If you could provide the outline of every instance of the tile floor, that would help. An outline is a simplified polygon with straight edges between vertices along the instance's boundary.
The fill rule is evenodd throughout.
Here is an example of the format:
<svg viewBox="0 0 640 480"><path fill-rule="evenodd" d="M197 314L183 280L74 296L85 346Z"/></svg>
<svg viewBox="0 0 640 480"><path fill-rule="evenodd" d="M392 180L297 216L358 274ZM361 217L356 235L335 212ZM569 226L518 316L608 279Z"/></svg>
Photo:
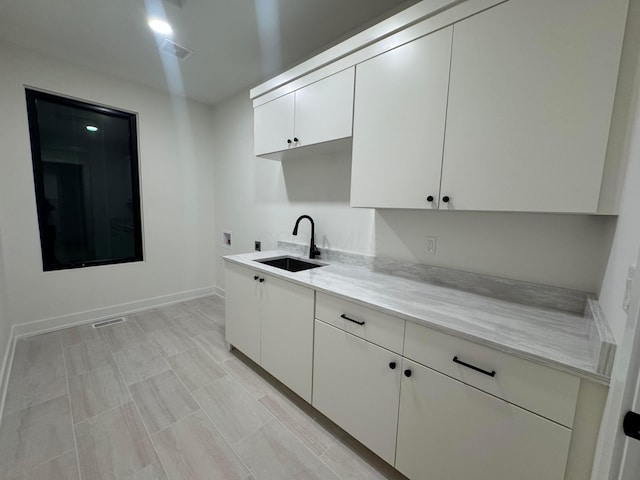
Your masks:
<svg viewBox="0 0 640 480"><path fill-rule="evenodd" d="M24 339L17 342L0 433L0 478L8 480L162 480L288 480L348 480L405 479L237 351L227 352L224 342L224 304L214 296L132 315L123 323L96 329L86 325Z"/></svg>

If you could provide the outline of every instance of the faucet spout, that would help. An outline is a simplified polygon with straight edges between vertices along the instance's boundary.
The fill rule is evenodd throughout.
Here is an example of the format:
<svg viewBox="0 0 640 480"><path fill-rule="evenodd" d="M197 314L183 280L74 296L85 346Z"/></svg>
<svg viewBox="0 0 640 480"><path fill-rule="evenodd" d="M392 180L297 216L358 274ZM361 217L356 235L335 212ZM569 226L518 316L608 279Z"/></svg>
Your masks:
<svg viewBox="0 0 640 480"><path fill-rule="evenodd" d="M313 220L310 216L306 215L302 215L297 219L293 230L292 235L298 235L298 227L301 220L306 219L310 220L311 228L311 238L310 243L309 258L313 259L317 257L321 254L315 244L315 225Z"/></svg>

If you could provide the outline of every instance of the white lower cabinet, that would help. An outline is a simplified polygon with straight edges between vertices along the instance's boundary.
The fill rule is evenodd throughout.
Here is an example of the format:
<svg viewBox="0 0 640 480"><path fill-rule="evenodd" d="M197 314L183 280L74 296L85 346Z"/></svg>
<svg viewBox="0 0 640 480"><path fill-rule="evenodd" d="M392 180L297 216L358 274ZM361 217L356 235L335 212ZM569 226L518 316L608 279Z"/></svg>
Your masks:
<svg viewBox="0 0 640 480"><path fill-rule="evenodd" d="M281 381L308 402L311 402L313 349L313 327L315 293L313 290L262 274L265 280L262 284L261 315L261 366Z"/></svg>
<svg viewBox="0 0 640 480"><path fill-rule="evenodd" d="M483 480L563 480L571 436L571 430L430 369L405 359L403 365L395 468L411 479L457 480L471 478Z"/></svg>
<svg viewBox="0 0 640 480"><path fill-rule="evenodd" d="M248 268L227 262L225 270L226 298L226 338L228 342L249 357L307 401L311 402L313 348L313 330L315 295L314 290L297 285Z"/></svg>
<svg viewBox="0 0 640 480"><path fill-rule="evenodd" d="M578 405L594 400L586 393L580 398L576 378L532 363L419 326L397 319L402 335L394 334L386 339L382 332L395 332L391 325L395 317L350 302L325 295L312 290L249 268L226 262L226 335L229 342L247 355L380 457L412 480L558 480L578 478L576 472L589 472L605 393L592 411ZM471 364L494 370L494 374L484 374ZM452 356L460 356L470 364L456 363ZM404 335L404 346L397 340ZM347 316L353 321L340 322Z"/></svg>
<svg viewBox="0 0 640 480"><path fill-rule="evenodd" d="M313 406L365 445L384 460L393 466L395 455L401 360L399 355L317 320L315 321L314 377L313 382Z"/></svg>
<svg viewBox="0 0 640 480"><path fill-rule="evenodd" d="M241 266L227 262L225 269L225 334L226 340L255 362L260 364L260 339L261 335L260 312L260 300L261 286L256 272Z"/></svg>

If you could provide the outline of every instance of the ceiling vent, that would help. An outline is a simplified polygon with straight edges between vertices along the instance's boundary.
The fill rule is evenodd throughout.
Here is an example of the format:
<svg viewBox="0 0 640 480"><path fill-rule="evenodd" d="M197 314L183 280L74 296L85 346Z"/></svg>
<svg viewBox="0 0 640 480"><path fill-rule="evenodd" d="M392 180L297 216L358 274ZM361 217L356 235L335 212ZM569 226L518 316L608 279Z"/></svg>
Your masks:
<svg viewBox="0 0 640 480"><path fill-rule="evenodd" d="M194 51L180 45L168 39L164 39L164 40L159 47L159 50L164 53L171 55L181 60L185 60L193 55Z"/></svg>

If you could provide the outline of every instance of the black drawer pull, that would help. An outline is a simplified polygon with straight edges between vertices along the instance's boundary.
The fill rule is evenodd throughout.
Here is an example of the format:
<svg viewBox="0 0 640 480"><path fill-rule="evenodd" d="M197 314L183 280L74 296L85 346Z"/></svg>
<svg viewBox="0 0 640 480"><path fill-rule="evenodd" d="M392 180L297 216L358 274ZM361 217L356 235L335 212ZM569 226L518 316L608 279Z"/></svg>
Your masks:
<svg viewBox="0 0 640 480"><path fill-rule="evenodd" d="M358 321L351 318L350 318L344 314L342 314L341 317L342 318L344 319L352 322L362 326L363 325L366 323L363 321Z"/></svg>
<svg viewBox="0 0 640 480"><path fill-rule="evenodd" d="M476 371L484 374L491 377L495 377L496 373L496 370L488 371L480 368L470 364L464 362L460 360L459 360L457 356L454 356L453 361L454 362L458 364L462 365Z"/></svg>

